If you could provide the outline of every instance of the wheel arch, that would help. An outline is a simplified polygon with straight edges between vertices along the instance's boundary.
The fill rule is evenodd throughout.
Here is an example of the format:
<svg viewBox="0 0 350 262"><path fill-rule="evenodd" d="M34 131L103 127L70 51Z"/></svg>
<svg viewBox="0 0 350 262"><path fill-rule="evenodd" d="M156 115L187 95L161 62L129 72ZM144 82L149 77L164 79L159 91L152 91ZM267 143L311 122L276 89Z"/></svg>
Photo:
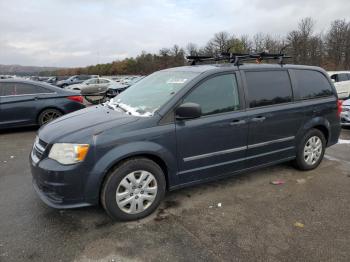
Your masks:
<svg viewBox="0 0 350 262"><path fill-rule="evenodd" d="M151 160L157 164L162 170L164 174L166 181L167 187L168 189L169 180L168 175L168 167L164 160L159 156L153 153L148 153L150 152L146 153L133 154L120 159L121 160L116 161L106 172L103 180L105 180L107 175L119 165L123 162L127 161L131 159L140 158L146 158Z"/></svg>
<svg viewBox="0 0 350 262"><path fill-rule="evenodd" d="M38 112L36 116L36 123L39 124L39 118L42 112L44 112L44 111L49 109L53 109L57 110L62 113L63 116L65 113L61 108L53 106L47 106L42 108L38 111Z"/></svg>
<svg viewBox="0 0 350 262"><path fill-rule="evenodd" d="M96 199L100 197L101 190L108 175L111 172L119 165L123 162L133 158L147 158L153 161L158 165L159 165L163 172L165 177L167 191L175 182L176 177L175 175L177 166L176 164L176 158L166 149L160 145L147 141L142 141L118 146L108 152L96 162L95 167L85 185L85 194Z"/></svg>
<svg viewBox="0 0 350 262"><path fill-rule="evenodd" d="M305 123L299 131L297 135L297 141L300 141L305 134L305 133L311 129L317 129L323 133L325 137L326 141L327 145L328 144L331 133L330 123L326 118L322 117L316 117L309 120L309 121Z"/></svg>
<svg viewBox="0 0 350 262"><path fill-rule="evenodd" d="M328 143L329 139L329 131L330 133L329 129L328 129L323 125L317 125L312 128L317 129L322 132L326 140L326 143Z"/></svg>

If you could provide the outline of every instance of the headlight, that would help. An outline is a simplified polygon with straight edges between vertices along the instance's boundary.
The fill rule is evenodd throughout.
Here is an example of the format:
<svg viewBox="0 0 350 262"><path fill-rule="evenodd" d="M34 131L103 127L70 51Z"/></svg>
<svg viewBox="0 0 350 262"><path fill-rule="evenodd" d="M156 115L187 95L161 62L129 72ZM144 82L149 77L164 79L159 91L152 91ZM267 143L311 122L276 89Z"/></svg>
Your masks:
<svg viewBox="0 0 350 262"><path fill-rule="evenodd" d="M49 158L53 159L60 163L65 165L74 164L80 162L84 160L89 148L89 144L79 144L61 143L57 143L52 146L52 147L49 154Z"/></svg>

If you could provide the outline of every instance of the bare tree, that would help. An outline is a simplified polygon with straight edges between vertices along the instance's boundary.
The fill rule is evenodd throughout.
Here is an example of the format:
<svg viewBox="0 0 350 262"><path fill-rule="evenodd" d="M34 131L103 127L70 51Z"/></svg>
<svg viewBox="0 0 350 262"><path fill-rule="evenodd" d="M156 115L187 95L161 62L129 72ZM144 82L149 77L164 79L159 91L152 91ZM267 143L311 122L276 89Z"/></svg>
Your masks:
<svg viewBox="0 0 350 262"><path fill-rule="evenodd" d="M192 55L192 56L200 54L199 53L198 47L197 45L193 43L189 43L186 47L186 52L188 55Z"/></svg>
<svg viewBox="0 0 350 262"><path fill-rule="evenodd" d="M349 50L350 46L349 32L350 30L349 22L347 24L345 20L337 20L332 23L330 29L327 34L326 39L326 44L327 58L329 65L335 69L340 69L345 67L349 68L350 52Z"/></svg>

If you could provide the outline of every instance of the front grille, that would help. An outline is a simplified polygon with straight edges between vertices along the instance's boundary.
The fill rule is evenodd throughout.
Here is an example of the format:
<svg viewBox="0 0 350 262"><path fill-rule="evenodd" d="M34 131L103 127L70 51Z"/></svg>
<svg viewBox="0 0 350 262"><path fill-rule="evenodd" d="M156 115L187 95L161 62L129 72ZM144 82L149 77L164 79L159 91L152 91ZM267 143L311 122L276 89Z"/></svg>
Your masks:
<svg viewBox="0 0 350 262"><path fill-rule="evenodd" d="M39 138L38 140L39 146L40 144L43 148L47 148L46 147L48 143L45 142Z"/></svg>
<svg viewBox="0 0 350 262"><path fill-rule="evenodd" d="M47 146L47 144L46 142L42 140L37 137L35 140L34 146L33 147L32 154L34 157L34 161L37 162L42 159L44 153Z"/></svg>

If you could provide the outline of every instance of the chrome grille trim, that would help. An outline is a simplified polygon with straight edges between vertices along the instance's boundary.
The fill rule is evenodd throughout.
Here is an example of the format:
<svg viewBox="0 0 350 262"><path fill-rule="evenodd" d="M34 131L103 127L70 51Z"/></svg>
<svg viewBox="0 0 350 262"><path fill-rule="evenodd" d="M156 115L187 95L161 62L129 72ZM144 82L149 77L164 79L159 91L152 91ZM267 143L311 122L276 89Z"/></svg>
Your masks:
<svg viewBox="0 0 350 262"><path fill-rule="evenodd" d="M47 143L42 140L38 137L36 137L31 154L33 162L36 163L38 163L41 159L45 151L47 144Z"/></svg>

